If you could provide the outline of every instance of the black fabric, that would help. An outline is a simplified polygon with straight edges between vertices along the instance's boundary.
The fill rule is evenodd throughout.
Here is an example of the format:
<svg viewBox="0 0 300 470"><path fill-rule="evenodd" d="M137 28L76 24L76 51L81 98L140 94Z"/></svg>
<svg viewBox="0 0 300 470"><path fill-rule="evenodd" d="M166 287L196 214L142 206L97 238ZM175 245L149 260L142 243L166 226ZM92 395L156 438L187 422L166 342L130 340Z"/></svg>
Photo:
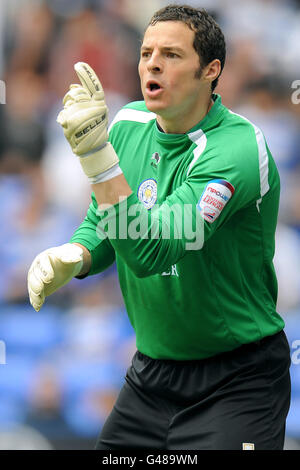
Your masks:
<svg viewBox="0 0 300 470"><path fill-rule="evenodd" d="M197 361L154 360L136 351L126 375L126 380L113 409L102 429L96 444L96 449L109 450L136 448L146 449L193 450L243 450L243 443L254 444L254 450L283 450L286 418L290 404L290 352L285 333L282 331L276 335L267 337L260 341L243 346L233 351L218 355L208 359Z"/></svg>

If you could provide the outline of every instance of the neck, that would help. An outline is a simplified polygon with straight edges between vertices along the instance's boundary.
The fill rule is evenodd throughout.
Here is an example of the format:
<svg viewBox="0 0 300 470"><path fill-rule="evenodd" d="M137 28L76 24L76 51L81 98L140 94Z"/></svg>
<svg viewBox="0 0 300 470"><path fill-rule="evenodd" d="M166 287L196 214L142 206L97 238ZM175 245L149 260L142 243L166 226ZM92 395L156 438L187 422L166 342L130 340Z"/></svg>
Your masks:
<svg viewBox="0 0 300 470"><path fill-rule="evenodd" d="M169 118L161 114L157 116L157 122L160 127L165 133L176 134L183 134L187 132L191 129L207 115L214 103L211 97L209 97L208 101L199 106L193 111L189 110L189 113L181 113L180 116L176 115Z"/></svg>

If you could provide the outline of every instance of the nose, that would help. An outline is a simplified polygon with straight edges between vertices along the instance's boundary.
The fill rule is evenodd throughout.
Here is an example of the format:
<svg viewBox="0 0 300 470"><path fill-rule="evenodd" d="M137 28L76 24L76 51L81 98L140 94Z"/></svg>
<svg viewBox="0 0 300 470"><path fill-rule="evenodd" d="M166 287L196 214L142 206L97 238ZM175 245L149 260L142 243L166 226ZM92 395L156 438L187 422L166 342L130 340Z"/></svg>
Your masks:
<svg viewBox="0 0 300 470"><path fill-rule="evenodd" d="M151 56L147 62L147 65L148 71L157 73L162 71L162 63L160 59L159 54L153 51L152 55Z"/></svg>

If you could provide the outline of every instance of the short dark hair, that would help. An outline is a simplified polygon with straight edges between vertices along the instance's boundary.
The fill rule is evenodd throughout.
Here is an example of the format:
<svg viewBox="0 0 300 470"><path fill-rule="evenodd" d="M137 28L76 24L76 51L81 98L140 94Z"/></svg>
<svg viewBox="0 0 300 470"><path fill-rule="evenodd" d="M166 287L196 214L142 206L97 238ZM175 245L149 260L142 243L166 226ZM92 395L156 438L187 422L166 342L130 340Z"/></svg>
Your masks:
<svg viewBox="0 0 300 470"><path fill-rule="evenodd" d="M197 9L187 5L170 4L154 13L148 25L148 26L152 26L161 21L180 21L186 24L195 32L195 36L193 45L200 59L200 67L197 76L200 76L203 68L215 59L219 59L221 64L221 71L219 75L220 76L224 67L226 54L226 46L224 36L220 27L210 14L204 9ZM212 92L216 88L219 76L212 83Z"/></svg>

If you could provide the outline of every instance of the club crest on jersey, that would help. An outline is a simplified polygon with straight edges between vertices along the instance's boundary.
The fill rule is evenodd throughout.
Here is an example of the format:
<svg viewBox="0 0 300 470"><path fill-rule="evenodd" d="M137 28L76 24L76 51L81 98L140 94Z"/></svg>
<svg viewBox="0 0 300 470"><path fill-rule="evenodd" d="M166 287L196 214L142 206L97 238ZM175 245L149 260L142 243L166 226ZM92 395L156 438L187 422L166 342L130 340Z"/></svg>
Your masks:
<svg viewBox="0 0 300 470"><path fill-rule="evenodd" d="M235 189L228 181L219 179L215 179L208 182L205 188L197 205L199 211L204 220L208 221L210 223L214 222L219 216L223 209L234 193Z"/></svg>
<svg viewBox="0 0 300 470"><path fill-rule="evenodd" d="M140 201L142 202L146 209L151 209L155 204L157 200L157 182L153 179L147 179L140 184L138 190L138 194L137 194Z"/></svg>

